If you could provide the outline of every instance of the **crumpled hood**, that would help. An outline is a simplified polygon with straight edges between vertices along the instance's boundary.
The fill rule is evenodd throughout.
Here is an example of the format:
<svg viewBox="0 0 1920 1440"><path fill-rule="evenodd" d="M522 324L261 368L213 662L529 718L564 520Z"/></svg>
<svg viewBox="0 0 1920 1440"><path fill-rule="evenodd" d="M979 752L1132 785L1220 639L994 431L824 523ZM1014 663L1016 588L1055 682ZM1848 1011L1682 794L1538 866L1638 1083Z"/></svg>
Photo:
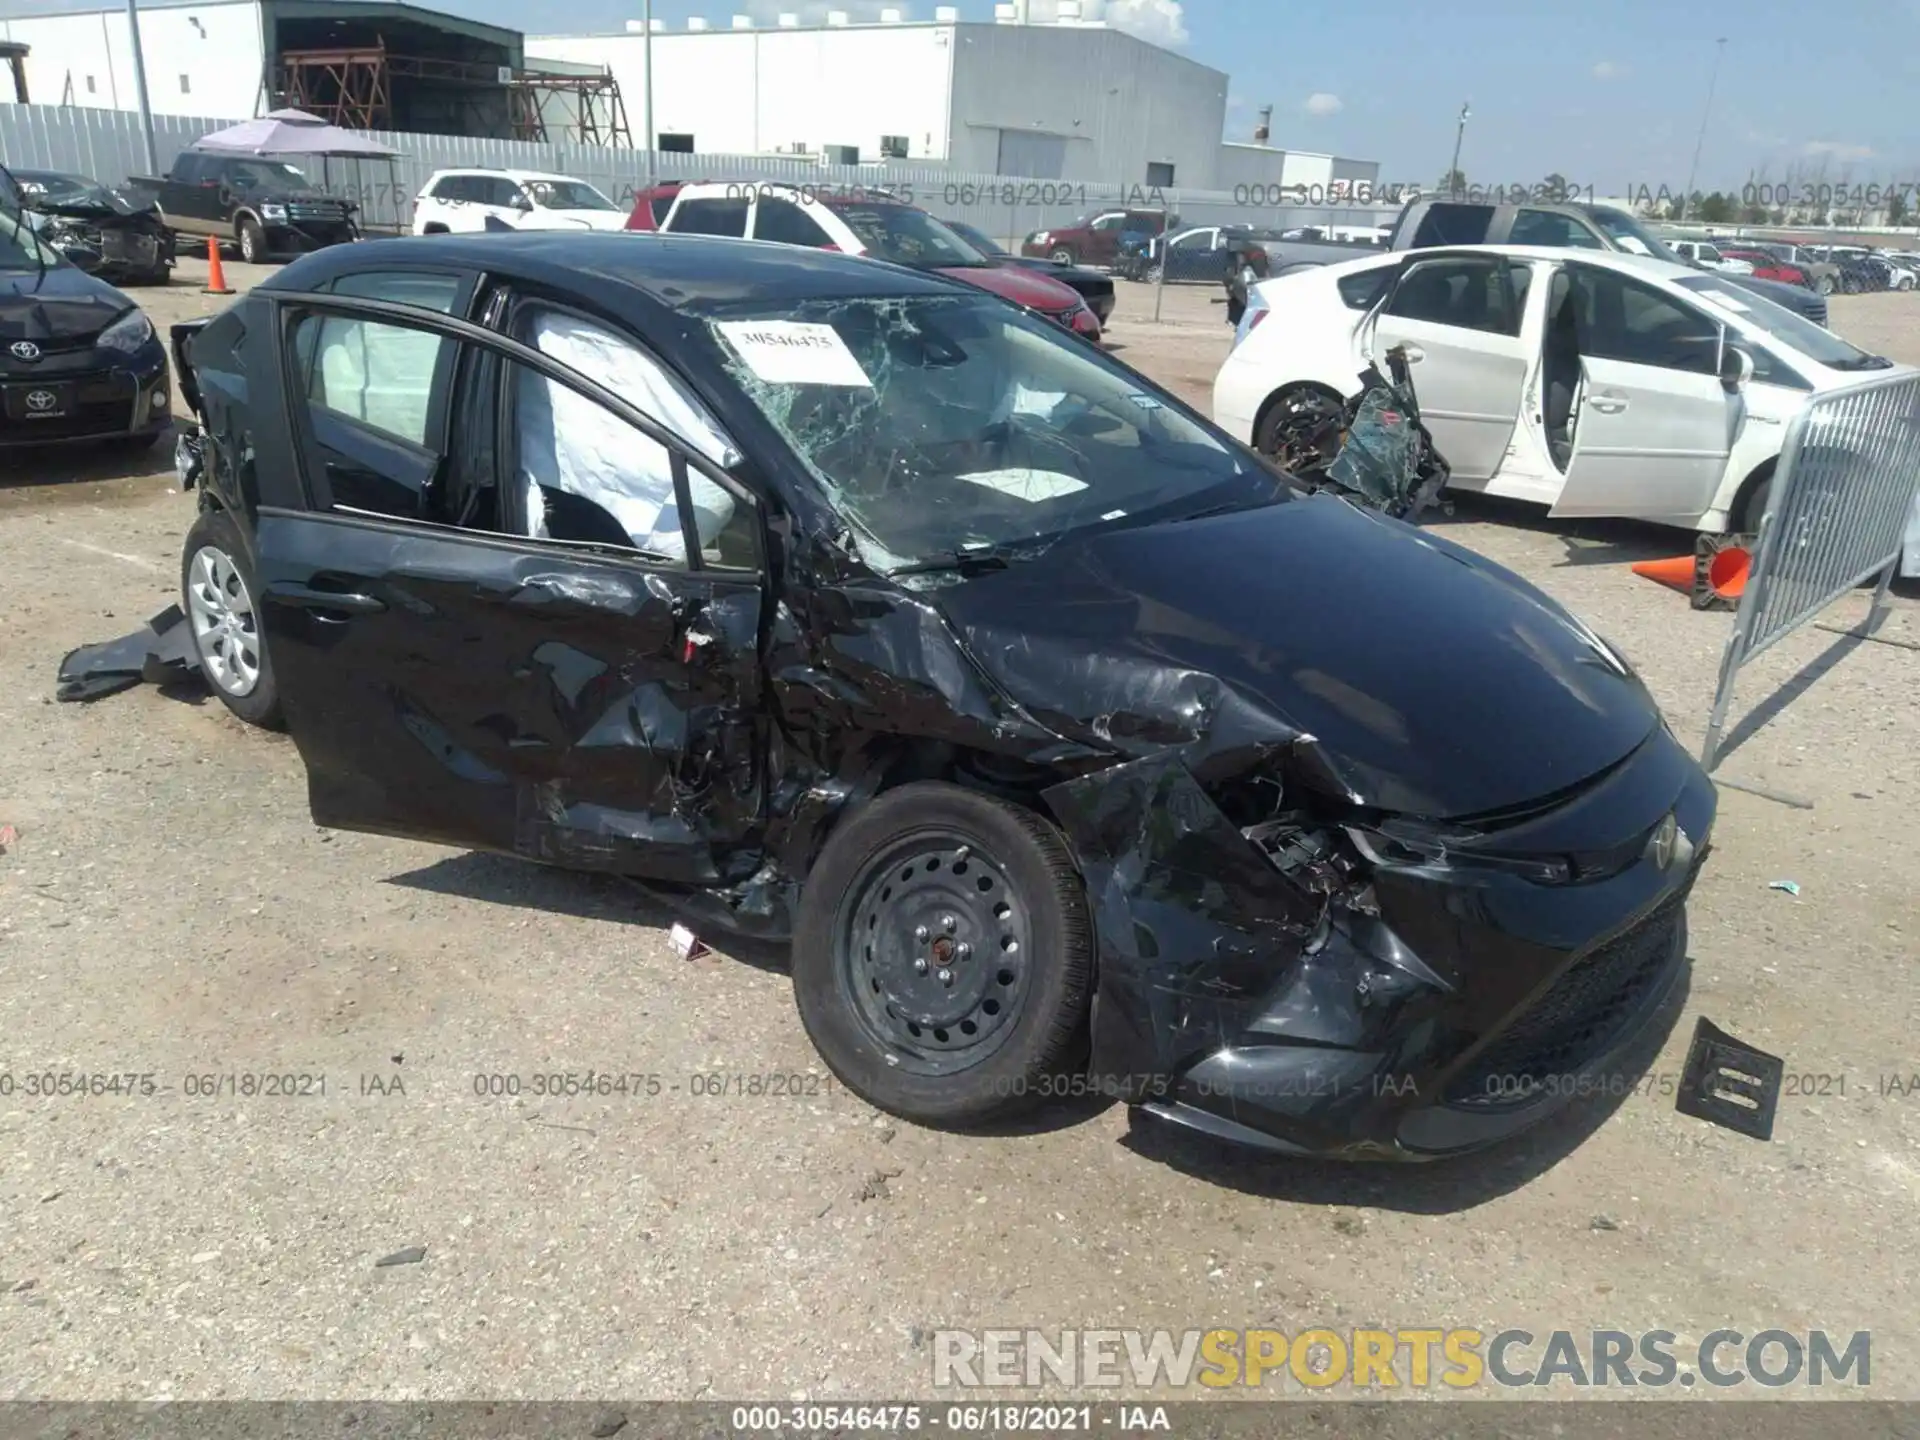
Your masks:
<svg viewBox="0 0 1920 1440"><path fill-rule="evenodd" d="M1081 303L1081 296L1066 284L1023 267L1011 266L960 267L940 268L939 273L985 290L1021 305L1051 313L1071 308Z"/></svg>
<svg viewBox="0 0 1920 1440"><path fill-rule="evenodd" d="M33 270L0 270L0 341L77 339L97 334L134 306L132 301L116 289L73 266L50 266L42 275Z"/></svg>
<svg viewBox="0 0 1920 1440"><path fill-rule="evenodd" d="M1461 818L1536 800L1590 778L1630 753L1660 721L1641 682L1613 665L1563 609L1513 574L1449 542L1323 496L1192 522L1104 532L1058 545L1040 558L930 592L977 659L1037 720L1077 740L1117 746L1130 757L1188 744L1200 753L1310 734L1359 802L1418 817Z"/></svg>

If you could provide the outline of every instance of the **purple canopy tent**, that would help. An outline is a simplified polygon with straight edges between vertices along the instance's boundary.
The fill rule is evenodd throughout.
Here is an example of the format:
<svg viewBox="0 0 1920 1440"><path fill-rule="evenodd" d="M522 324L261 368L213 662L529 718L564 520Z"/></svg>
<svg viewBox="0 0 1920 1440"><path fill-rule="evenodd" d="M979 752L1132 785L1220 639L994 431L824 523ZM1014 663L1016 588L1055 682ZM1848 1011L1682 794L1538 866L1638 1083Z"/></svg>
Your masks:
<svg viewBox="0 0 1920 1440"><path fill-rule="evenodd" d="M399 190L394 162L399 153L359 133L330 124L318 116L297 109L283 108L205 135L192 147L199 150L277 158L312 157L322 160L321 189L331 191L330 161L340 159L353 161L353 189L366 195L366 187L359 183L359 164L370 159L387 161L397 217L399 210Z"/></svg>

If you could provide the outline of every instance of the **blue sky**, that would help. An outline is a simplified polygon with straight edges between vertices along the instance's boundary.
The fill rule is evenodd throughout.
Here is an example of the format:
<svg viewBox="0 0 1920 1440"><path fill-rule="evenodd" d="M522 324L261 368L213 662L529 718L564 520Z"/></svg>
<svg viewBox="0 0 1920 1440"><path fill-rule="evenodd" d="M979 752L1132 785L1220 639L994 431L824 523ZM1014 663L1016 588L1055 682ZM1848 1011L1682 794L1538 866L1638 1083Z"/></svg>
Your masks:
<svg viewBox="0 0 1920 1440"><path fill-rule="evenodd" d="M1920 0L1744 0L1731 4L1673 5L1663 0L1533 0L1313 0L1083 0L1082 8L1230 74L1229 138L1248 139L1260 105L1274 105L1273 143L1382 161L1381 180L1431 184L1447 166L1460 105L1472 102L1460 169L1476 184L1532 184L1553 172L1602 195L1683 185L1693 155L1718 37L1728 37L1697 181L1701 188L1736 187L1764 165L1771 180L1814 181L1824 161L1826 182L1860 184L1920 178ZM560 13L527 0L466 0L444 8L531 31L617 29L641 13L640 0L574 0ZM679 30L687 17L796 11L818 20L831 7L876 19L881 0L655 0L654 16ZM932 19L935 0L886 0L914 19ZM966 19L990 19L993 0L950 0ZM1053 0L1030 0L1037 17Z"/></svg>

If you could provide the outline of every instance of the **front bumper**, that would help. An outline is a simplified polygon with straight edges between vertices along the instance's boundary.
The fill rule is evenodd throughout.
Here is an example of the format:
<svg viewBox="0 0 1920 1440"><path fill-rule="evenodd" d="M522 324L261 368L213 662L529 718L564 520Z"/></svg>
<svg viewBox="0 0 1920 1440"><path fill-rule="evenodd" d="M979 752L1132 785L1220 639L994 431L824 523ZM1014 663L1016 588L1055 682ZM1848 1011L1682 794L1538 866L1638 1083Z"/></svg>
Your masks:
<svg viewBox="0 0 1920 1440"><path fill-rule="evenodd" d="M103 364L101 352L93 349L49 355L32 367L17 364L0 367L0 448L140 437L157 438L171 423L170 373L164 350L157 341L124 361Z"/></svg>
<svg viewBox="0 0 1920 1440"><path fill-rule="evenodd" d="M1501 832L1503 852L1614 856L1600 879L1545 885L1499 869L1376 867L1377 916L1334 906L1331 926L1316 926L1315 907L1232 823L1176 759L1143 760L1054 788L1047 797L1082 862L1099 936L1092 1067L1099 1084L1161 1117L1220 1138L1292 1154L1358 1159L1426 1160L1477 1149L1521 1133L1582 1094L1623 1094L1636 1077L1618 1066L1664 1015L1685 966L1685 904L1711 831L1717 802L1708 779L1663 728L1623 762L1574 796ZM1671 814L1686 838L1664 868L1645 840Z"/></svg>

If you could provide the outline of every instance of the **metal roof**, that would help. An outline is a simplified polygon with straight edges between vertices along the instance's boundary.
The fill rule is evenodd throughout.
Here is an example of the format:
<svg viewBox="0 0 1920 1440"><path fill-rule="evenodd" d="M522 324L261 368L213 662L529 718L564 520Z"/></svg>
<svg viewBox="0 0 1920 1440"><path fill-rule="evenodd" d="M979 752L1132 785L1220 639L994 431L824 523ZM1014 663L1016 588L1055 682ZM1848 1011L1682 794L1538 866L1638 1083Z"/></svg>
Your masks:
<svg viewBox="0 0 1920 1440"><path fill-rule="evenodd" d="M204 10L234 5L257 5L275 17L289 19L324 18L330 16L346 19L368 16L386 16L444 30L456 31L509 47L519 46L522 32L474 21L453 13L395 0L137 0L141 9L195 8ZM101 0L0 0L0 21L79 15L125 16L126 6Z"/></svg>

